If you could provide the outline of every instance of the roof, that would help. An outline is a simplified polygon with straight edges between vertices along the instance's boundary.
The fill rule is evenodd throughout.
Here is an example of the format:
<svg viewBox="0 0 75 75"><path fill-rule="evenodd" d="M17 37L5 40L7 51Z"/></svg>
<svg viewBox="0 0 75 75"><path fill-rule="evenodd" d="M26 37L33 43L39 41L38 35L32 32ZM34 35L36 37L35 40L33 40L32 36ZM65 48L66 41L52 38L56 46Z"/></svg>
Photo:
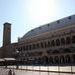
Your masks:
<svg viewBox="0 0 75 75"><path fill-rule="evenodd" d="M47 24L34 29L25 34L21 39L20 37L20 41L22 41L28 38L30 38L43 33L55 30L61 28L68 26L75 23L75 15L71 15L73 16L69 16L65 18L63 18L54 22L50 23Z"/></svg>

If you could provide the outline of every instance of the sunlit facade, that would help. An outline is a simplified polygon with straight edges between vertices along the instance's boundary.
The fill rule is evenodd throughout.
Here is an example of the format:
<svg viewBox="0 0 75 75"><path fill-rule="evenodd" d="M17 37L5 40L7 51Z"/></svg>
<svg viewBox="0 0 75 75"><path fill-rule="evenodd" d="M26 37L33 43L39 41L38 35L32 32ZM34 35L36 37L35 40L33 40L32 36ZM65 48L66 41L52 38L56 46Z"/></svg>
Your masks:
<svg viewBox="0 0 75 75"><path fill-rule="evenodd" d="M18 45L16 49L19 51L19 60L26 61L30 62L28 63L43 64L65 64L74 63L75 61L75 15L73 15L68 17L55 21L56 22L49 23L40 27L34 29L30 31L21 38L19 38L18 43Z"/></svg>

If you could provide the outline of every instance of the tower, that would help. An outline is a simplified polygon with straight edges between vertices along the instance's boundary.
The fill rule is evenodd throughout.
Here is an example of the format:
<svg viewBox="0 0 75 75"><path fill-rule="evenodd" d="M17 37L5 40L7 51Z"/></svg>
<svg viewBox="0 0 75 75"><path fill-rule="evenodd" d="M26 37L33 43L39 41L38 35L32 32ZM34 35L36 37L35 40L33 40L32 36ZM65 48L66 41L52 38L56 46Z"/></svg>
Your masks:
<svg viewBox="0 0 75 75"><path fill-rule="evenodd" d="M4 22L3 34L3 46L7 46L7 45L11 44L11 24L6 22L5 24Z"/></svg>

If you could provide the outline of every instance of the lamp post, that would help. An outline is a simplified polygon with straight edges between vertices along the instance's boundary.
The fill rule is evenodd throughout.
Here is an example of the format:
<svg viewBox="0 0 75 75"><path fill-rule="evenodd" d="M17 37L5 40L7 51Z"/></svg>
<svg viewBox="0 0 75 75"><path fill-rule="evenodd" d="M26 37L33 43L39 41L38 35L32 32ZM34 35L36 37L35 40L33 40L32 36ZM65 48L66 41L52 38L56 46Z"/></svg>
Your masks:
<svg viewBox="0 0 75 75"><path fill-rule="evenodd" d="M19 68L18 65L17 60L19 60L19 53L18 49L15 49L14 55L16 60L15 64L16 62L16 68L18 69Z"/></svg>

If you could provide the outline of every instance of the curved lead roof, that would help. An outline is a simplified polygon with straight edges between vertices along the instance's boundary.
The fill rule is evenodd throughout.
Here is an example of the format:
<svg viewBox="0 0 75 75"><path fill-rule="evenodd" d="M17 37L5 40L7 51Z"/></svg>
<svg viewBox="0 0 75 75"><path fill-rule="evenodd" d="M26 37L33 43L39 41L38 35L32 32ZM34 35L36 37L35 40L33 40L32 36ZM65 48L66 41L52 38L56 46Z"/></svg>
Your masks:
<svg viewBox="0 0 75 75"><path fill-rule="evenodd" d="M20 41L22 41L26 39L26 38L30 38L43 33L46 32L52 31L57 29L65 27L75 23L75 15L71 15L73 16L69 16L65 18L58 20L54 22L50 23L47 24L34 29L25 34L21 39L20 37Z"/></svg>

